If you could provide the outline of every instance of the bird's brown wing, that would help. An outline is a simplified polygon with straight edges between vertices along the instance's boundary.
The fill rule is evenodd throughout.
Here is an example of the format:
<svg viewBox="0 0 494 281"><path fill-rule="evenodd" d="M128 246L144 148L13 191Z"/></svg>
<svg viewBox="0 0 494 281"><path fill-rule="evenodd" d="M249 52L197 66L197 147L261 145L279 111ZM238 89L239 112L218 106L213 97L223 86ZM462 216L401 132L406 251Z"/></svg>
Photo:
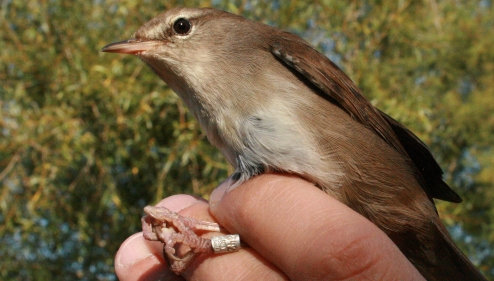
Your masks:
<svg viewBox="0 0 494 281"><path fill-rule="evenodd" d="M270 43L270 49L273 55L286 65L302 75L312 84L337 103L354 119L373 131L400 153L412 160L421 179L422 185L429 197L458 203L463 200L442 180L443 172L424 143L416 136L397 121L377 109L364 97L359 89L345 73L329 59L317 51L297 36L285 32L274 41Z"/></svg>

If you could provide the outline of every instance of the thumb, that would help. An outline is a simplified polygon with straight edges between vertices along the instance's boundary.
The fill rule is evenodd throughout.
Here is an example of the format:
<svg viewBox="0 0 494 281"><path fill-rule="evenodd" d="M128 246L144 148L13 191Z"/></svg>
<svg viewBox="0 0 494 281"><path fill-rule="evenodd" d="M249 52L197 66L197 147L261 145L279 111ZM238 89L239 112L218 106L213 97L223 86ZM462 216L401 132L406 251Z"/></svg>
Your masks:
<svg viewBox="0 0 494 281"><path fill-rule="evenodd" d="M387 236L372 223L345 205L308 182L297 177L289 175L264 174L256 177L229 191L232 181L226 181L213 192L210 199L210 210L219 223L232 233L240 234L241 239L284 272L292 280L307 280L380 279L413 280L422 278L416 270Z"/></svg>

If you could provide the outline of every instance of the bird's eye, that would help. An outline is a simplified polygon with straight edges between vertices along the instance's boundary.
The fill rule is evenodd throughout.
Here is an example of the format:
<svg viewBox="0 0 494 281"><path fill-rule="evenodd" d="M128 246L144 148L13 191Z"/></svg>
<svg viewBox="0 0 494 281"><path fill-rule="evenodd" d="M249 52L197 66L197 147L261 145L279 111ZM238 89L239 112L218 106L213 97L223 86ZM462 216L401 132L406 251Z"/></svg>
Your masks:
<svg viewBox="0 0 494 281"><path fill-rule="evenodd" d="M173 26L173 30L179 35L184 35L188 34L191 28L191 22L184 18L180 18L176 20Z"/></svg>

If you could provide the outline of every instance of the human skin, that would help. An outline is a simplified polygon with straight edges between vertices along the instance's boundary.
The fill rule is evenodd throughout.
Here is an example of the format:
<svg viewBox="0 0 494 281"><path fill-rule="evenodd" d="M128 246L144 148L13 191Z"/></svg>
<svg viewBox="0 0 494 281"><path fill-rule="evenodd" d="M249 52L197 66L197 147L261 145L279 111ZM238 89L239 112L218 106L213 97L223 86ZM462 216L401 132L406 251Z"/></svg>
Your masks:
<svg viewBox="0 0 494 281"><path fill-rule="evenodd" d="M307 182L297 177L288 175L266 174L255 177L230 191L228 180L212 192L210 203L189 195L174 195L163 200L156 206L164 206L184 216L204 220L217 222L231 233L239 233L242 241L250 245L238 252L219 255L201 255L179 277L170 271L162 253L163 246L161 242L144 240L142 233L134 234L123 243L117 253L115 261L115 270L120 280L316 280L425 280L386 235L369 221L348 207ZM209 237L215 234L207 233Z"/></svg>

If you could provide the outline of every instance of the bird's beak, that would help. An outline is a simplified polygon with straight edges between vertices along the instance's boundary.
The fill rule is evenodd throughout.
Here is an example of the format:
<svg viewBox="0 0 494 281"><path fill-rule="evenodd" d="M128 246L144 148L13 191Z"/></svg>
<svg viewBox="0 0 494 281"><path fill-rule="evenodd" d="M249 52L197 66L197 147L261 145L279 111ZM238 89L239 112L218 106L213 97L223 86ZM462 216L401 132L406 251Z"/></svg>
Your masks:
<svg viewBox="0 0 494 281"><path fill-rule="evenodd" d="M156 47L159 45L159 41L146 41L128 40L112 43L106 46L101 49L102 52L108 52L128 54L136 55L142 52L147 51Z"/></svg>

